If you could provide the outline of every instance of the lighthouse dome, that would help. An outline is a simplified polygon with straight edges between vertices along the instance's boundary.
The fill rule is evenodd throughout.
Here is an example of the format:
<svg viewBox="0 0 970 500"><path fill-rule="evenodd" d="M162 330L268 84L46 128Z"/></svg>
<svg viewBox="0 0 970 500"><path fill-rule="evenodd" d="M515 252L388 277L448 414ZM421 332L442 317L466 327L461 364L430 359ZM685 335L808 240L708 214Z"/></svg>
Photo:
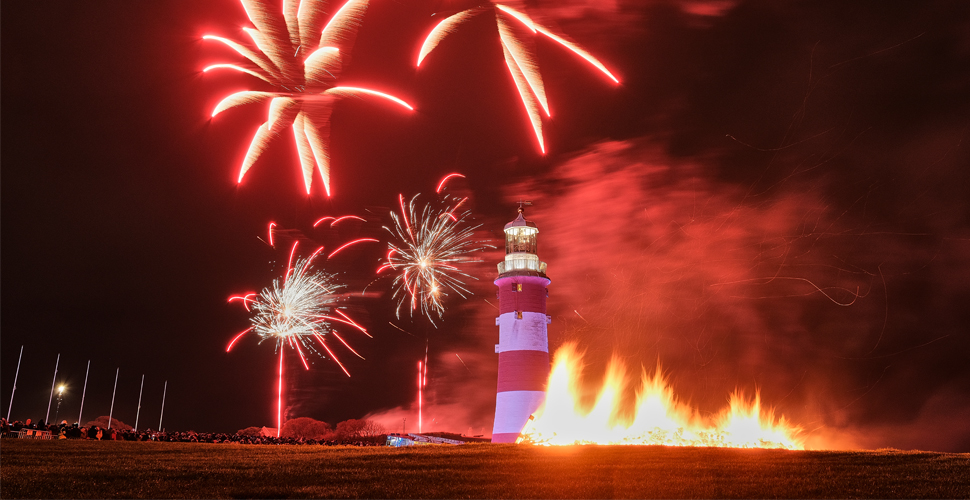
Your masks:
<svg viewBox="0 0 970 500"><path fill-rule="evenodd" d="M520 206L518 215L514 220L506 224L504 228L506 243L506 255L504 261L498 264L498 270L500 277L513 273L517 275L532 275L545 276L546 264L539 260L537 253L537 235L539 231L535 223L524 218L523 211Z"/></svg>
<svg viewBox="0 0 970 500"><path fill-rule="evenodd" d="M535 233L539 232L536 225L534 222L526 220L522 212L520 211L516 219L508 223L504 226L504 230L507 234L511 228L524 227L533 228Z"/></svg>

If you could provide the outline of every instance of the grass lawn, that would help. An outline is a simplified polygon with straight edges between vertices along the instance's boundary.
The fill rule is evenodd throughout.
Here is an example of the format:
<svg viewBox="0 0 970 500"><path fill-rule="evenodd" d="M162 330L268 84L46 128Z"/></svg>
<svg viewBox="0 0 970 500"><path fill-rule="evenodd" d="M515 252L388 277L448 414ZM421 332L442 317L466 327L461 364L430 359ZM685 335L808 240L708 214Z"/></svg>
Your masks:
<svg viewBox="0 0 970 500"><path fill-rule="evenodd" d="M836 452L621 446L540 447L486 444L403 448L251 445L135 442L50 441L5 439L0 442L0 498L283 498L287 497L388 498L637 498L970 498L970 454L886 451Z"/></svg>

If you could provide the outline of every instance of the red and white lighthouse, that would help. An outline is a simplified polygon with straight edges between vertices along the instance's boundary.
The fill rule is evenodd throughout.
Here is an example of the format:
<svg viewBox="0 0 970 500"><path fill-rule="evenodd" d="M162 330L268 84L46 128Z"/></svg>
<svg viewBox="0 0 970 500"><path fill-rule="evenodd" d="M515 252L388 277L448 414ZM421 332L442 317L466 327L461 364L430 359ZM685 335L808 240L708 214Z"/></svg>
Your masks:
<svg viewBox="0 0 970 500"><path fill-rule="evenodd" d="M544 403L546 383L551 369L548 348L547 324L552 320L546 313L546 300L550 281L545 274L547 264L539 260L537 253L537 225L523 217L522 203L517 218L505 226L506 254L504 261L498 264L498 277L494 282L498 289L500 315L496 320L499 330L499 342L495 347L499 362L496 407L492 438L492 443L510 443L515 442L529 418Z"/></svg>

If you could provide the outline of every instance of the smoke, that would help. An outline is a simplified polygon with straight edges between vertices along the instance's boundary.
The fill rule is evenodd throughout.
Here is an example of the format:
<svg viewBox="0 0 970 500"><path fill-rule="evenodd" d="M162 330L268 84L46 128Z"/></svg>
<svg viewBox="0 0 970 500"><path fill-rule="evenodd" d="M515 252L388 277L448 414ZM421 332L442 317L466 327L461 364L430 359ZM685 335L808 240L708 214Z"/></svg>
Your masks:
<svg viewBox="0 0 970 500"><path fill-rule="evenodd" d="M541 0L531 5L528 11L538 22L555 27L585 43L608 46L619 40L647 36L653 22L652 17L662 16L667 23L672 19L695 28L709 28L713 21L728 14L742 2L738 0L574 0L559 1ZM615 52L615 48L606 53Z"/></svg>
<svg viewBox="0 0 970 500"><path fill-rule="evenodd" d="M705 17L713 17L722 16L738 4L740 0L658 0L646 1L598 0L581 0L549 1L539 1L535 10L551 18L567 21L588 21L592 19L609 19L614 26L623 26L641 22L640 16L637 12L649 7L671 6L686 14Z"/></svg>
<svg viewBox="0 0 970 500"><path fill-rule="evenodd" d="M497 301L493 299L495 292L491 280L487 279L470 283L476 295L465 301L454 301L438 328L427 332L428 354L427 382L423 389L422 428L424 432L445 431L490 436L494 411L497 374L497 357L492 346L498 341L498 330L494 323ZM364 418L379 422L391 432L401 432L406 425L408 432L418 432L419 409L417 394L418 375L415 356L414 369L401 376L408 377L414 381L407 386L408 402L397 407L370 412ZM494 265L502 257L492 250L484 256L485 261L473 271L476 276L490 277L495 274ZM415 343L421 343L420 355L424 352L424 339L415 338Z"/></svg>

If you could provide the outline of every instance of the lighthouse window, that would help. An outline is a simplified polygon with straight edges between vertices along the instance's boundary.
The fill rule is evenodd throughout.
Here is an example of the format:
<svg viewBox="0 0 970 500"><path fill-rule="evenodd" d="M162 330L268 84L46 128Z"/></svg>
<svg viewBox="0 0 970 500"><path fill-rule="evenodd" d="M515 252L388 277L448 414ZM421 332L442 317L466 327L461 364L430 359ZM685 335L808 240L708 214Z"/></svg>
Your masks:
<svg viewBox="0 0 970 500"><path fill-rule="evenodd" d="M529 227L515 227L506 231L506 249L507 253L525 252L534 254L537 253L536 229Z"/></svg>
<svg viewBox="0 0 970 500"><path fill-rule="evenodd" d="M518 319L522 319L523 317L522 312L520 311L516 311L516 318Z"/></svg>
<svg viewBox="0 0 970 500"><path fill-rule="evenodd" d="M522 284L516 284L515 287L516 285L515 291L517 292L521 292L522 290Z"/></svg>

